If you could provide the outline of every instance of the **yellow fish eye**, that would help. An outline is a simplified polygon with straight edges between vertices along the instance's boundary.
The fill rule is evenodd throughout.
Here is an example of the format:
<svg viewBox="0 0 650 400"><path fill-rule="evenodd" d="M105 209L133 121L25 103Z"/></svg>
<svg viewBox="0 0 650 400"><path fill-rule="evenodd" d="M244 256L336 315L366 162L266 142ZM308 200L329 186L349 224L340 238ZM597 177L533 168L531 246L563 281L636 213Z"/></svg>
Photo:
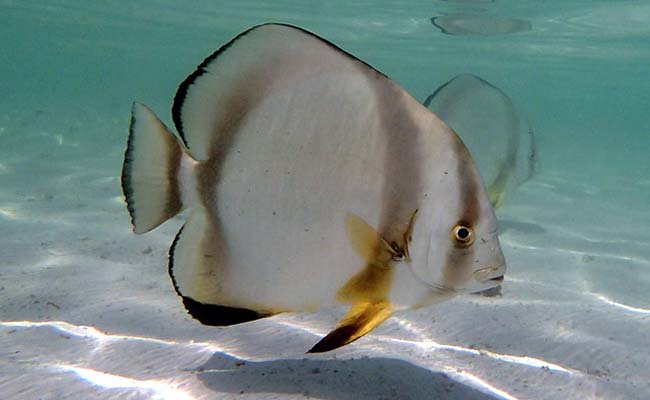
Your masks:
<svg viewBox="0 0 650 400"><path fill-rule="evenodd" d="M461 222L454 227L451 232L451 236L457 245L463 247L467 247L471 245L474 241L474 234L473 229L466 224Z"/></svg>

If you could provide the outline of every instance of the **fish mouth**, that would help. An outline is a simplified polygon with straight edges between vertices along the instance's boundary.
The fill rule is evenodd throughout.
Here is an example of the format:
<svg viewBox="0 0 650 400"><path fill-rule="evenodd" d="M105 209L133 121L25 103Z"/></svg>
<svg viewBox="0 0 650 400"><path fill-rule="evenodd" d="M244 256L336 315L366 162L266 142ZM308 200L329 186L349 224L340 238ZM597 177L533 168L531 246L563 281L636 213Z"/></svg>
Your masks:
<svg viewBox="0 0 650 400"><path fill-rule="evenodd" d="M473 274L475 279L479 282L483 283L487 283L487 282L499 284L503 282L504 279L505 265L500 265L502 266L484 268L476 270Z"/></svg>
<svg viewBox="0 0 650 400"><path fill-rule="evenodd" d="M482 288L482 289L472 292L473 294L480 295L487 297L501 296L501 286L504 280L504 276L506 268L505 264L499 266L484 268L474 271L474 277Z"/></svg>

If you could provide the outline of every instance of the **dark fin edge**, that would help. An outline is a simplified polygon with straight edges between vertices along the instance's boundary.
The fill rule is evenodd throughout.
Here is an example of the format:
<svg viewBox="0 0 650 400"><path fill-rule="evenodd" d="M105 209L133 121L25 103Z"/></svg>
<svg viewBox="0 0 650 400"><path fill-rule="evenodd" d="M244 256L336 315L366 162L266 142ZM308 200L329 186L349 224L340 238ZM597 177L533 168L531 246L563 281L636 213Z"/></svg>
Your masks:
<svg viewBox="0 0 650 400"><path fill-rule="evenodd" d="M133 204L133 189L131 179L133 169L134 145L134 135L133 131L136 120L133 110L136 104L135 101L132 105L131 119L129 126L129 133L127 141L127 146L124 155L124 160L121 175L121 187L127 207L132 227L135 227L135 208Z"/></svg>
<svg viewBox="0 0 650 400"><path fill-rule="evenodd" d="M498 92L512 103L512 101L508 95L504 91L482 78L474 74L470 73L463 73L455 76L436 89L432 94L428 96L426 100L422 103L425 107L429 107L435 96L439 94L442 89L443 89L456 79L462 76L470 76L485 84ZM514 107L514 103L512 106Z"/></svg>
<svg viewBox="0 0 650 400"><path fill-rule="evenodd" d="M350 339L356 332L358 330L358 326L352 325L344 325L334 330L324 337L306 353L318 353L327 352L338 348L358 340L361 336L351 340Z"/></svg>
<svg viewBox="0 0 650 400"><path fill-rule="evenodd" d="M271 316L273 314L265 314L249 309L210 304L204 304L182 294L178 286L173 273L174 264L173 264L175 248L185 227L183 225L177 234L170 248L168 258L168 272L174 288L176 292L182 299L184 307L190 315L204 325L213 326L226 326L248 322Z"/></svg>
<svg viewBox="0 0 650 400"><path fill-rule="evenodd" d="M428 108L433 100L441 91L443 89L447 86L453 81L460 75L457 75L440 86L430 95L427 98L423 103L424 106Z"/></svg>
<svg viewBox="0 0 650 400"><path fill-rule="evenodd" d="M453 35L451 33L446 30L440 25L435 21L439 18L441 17L439 16L435 17L432 17L430 20L433 25L439 29L440 29L441 33L449 35Z"/></svg>
<svg viewBox="0 0 650 400"><path fill-rule="evenodd" d="M316 38L354 60L363 64L380 75L390 79L390 78L369 64L358 58L331 42L321 37L314 33L297 26L284 23L269 22L256 25L240 33L209 56L200 64L197 66L196 70L185 79L179 86L173 101L172 112L172 118L177 131L186 148L189 148L183 129L181 114L182 106L186 97L189 87L193 84L195 80L206 72L205 67L223 53L238 40L257 28L269 25L274 25L283 26L296 29Z"/></svg>
<svg viewBox="0 0 650 400"><path fill-rule="evenodd" d="M129 127L129 131L121 174L121 187L133 230L137 234L149 232L176 215L183 209L182 201L179 187L174 169L179 165L184 155L181 143L168 128L155 114L148 106L134 101L131 108L131 117ZM145 184L137 189L133 183L133 176L146 171L134 170L138 150L144 146L136 147L135 142L138 119L135 107L141 107L152 116L156 124L155 128L162 128L163 152L164 157L160 157L153 164L161 169L155 173L162 173L170 185L167 191L161 191L157 188ZM138 216L138 209L146 206L142 205L139 206L134 197L137 192L163 197L165 201L165 206L157 211L156 218L148 221L142 221ZM154 126L145 126L141 130L150 130Z"/></svg>

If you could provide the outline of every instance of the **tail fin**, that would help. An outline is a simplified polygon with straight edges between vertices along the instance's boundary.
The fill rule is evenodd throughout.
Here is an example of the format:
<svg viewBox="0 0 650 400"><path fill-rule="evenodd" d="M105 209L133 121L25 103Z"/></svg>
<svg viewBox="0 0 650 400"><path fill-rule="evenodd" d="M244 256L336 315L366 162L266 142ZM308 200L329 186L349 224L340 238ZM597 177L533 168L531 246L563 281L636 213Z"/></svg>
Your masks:
<svg viewBox="0 0 650 400"><path fill-rule="evenodd" d="M139 103L134 102L127 149L125 155L121 180L123 192L125 196L133 227L135 233L144 233L151 230L177 214L185 207L179 181L183 178L179 171L188 171L183 166L193 164L193 160L187 153L176 138L149 108Z"/></svg>

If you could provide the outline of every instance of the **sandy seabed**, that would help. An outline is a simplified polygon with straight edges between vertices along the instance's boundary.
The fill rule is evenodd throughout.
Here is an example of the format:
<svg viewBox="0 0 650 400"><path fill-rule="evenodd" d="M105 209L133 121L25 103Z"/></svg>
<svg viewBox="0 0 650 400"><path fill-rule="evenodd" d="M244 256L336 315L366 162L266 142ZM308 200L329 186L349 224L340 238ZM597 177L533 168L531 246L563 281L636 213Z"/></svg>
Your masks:
<svg viewBox="0 0 650 400"><path fill-rule="evenodd" d="M38 112L10 115L0 122L0 233L0 392L5 399L219 399L223 398L278 399L310 398L329 399L564 399L568 398L643 399L650 398L650 302L646 293L650 283L650 244L638 228L650 226L650 211L642 203L650 191L650 181L620 178L599 181L545 169L517 190L499 213L501 240L509 267L501 297L463 296L425 310L400 313L354 344L320 356L303 354L342 316L343 308L312 314L288 314L224 329L201 326L186 314L168 279L166 268L167 250L184 217L180 216L145 236L133 236L118 184L124 144L113 132L124 132L125 119L91 115L93 127L101 125L114 136L92 141L83 137L84 120L72 119L63 131L38 122L49 117Z"/></svg>

